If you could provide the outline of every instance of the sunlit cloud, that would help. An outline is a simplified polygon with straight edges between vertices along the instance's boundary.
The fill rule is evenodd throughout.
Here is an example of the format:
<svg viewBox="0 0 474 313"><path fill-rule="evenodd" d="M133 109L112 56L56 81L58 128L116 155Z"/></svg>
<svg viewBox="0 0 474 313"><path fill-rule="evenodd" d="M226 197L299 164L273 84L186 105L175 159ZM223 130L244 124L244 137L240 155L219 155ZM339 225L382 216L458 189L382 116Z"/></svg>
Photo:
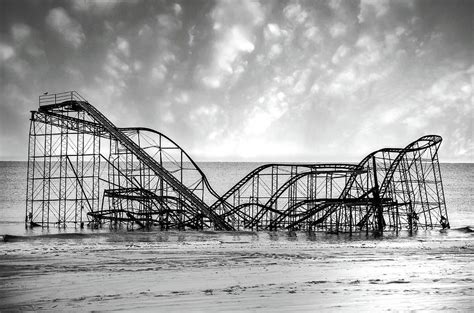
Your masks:
<svg viewBox="0 0 474 313"><path fill-rule="evenodd" d="M9 45L2 43L0 43L0 59L3 61L5 61L11 58L15 55L15 50Z"/></svg>
<svg viewBox="0 0 474 313"><path fill-rule="evenodd" d="M219 88L234 72L238 73L245 70L245 56L254 51L256 38L253 32L256 26L260 26L263 21L263 12L259 3L255 1L242 1L237 4L231 1L220 1L212 12L213 31L216 38L213 48L209 65L198 73L198 78L202 81L205 86L212 88Z"/></svg>

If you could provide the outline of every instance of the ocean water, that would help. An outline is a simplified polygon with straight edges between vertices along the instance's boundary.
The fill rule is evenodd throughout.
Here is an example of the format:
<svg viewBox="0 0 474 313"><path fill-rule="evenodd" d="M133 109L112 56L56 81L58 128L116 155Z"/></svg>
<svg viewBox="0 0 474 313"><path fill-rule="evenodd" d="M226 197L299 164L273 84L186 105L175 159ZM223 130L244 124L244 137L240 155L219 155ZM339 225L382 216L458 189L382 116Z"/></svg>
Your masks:
<svg viewBox="0 0 474 313"><path fill-rule="evenodd" d="M26 180L27 162L20 162L0 161L0 235L7 234L15 235L34 234L40 234L46 232L40 229L26 230L24 224L26 200ZM441 172L443 180L446 201L451 228L462 228L467 227L474 228L474 164L441 164ZM249 172L263 163L247 162L203 162L199 164L217 193L223 194ZM48 232L55 232L51 228Z"/></svg>

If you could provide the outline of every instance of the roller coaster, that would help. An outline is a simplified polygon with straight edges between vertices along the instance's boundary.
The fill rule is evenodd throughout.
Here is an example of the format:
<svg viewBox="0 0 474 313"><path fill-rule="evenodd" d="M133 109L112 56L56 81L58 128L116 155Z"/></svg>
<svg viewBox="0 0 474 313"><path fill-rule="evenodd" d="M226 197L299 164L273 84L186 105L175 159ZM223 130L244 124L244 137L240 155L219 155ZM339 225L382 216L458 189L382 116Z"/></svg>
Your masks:
<svg viewBox="0 0 474 313"><path fill-rule="evenodd" d="M384 148L369 154L358 164L267 164L254 169L221 196L214 191L204 173L186 152L170 138L160 132L146 128L118 128L98 110L75 91L47 95L39 96L39 108L31 113L29 136L25 224L29 227L104 227L148 228L186 230L290 230L321 231L334 233L375 232L440 228L449 228L438 154L442 138L435 135L424 136L402 148Z"/></svg>

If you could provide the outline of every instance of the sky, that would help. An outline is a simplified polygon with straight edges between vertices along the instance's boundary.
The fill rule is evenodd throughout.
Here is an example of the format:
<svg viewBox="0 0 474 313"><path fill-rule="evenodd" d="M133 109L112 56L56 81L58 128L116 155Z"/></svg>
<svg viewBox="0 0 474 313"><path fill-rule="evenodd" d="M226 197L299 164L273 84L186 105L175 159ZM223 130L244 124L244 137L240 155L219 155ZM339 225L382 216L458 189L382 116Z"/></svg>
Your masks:
<svg viewBox="0 0 474 313"><path fill-rule="evenodd" d="M474 1L403 1L376 0L346 1L258 1L244 0L120 1L95 1L1 0L0 6L0 160L26 160L30 111L38 108L38 96L46 92L77 91L119 127L140 126L156 129L173 139L197 161L232 161L357 162L371 152L383 147L402 147L423 135L436 134L444 138L440 153L440 162L474 162L473 126L474 28Z"/></svg>

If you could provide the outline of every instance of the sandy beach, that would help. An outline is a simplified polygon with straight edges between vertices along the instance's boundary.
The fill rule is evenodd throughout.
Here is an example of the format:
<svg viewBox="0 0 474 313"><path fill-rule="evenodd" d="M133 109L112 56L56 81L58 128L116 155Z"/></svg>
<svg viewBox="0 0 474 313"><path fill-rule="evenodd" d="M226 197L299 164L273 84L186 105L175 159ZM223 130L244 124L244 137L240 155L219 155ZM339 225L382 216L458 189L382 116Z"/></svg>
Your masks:
<svg viewBox="0 0 474 313"><path fill-rule="evenodd" d="M350 239L337 236L277 233L172 232L82 234L29 237L5 237L6 242L0 243L0 311L174 311L178 312L267 311L384 311L388 310L471 311L474 307L474 295L473 234L470 229L463 229L394 238L374 239Z"/></svg>

